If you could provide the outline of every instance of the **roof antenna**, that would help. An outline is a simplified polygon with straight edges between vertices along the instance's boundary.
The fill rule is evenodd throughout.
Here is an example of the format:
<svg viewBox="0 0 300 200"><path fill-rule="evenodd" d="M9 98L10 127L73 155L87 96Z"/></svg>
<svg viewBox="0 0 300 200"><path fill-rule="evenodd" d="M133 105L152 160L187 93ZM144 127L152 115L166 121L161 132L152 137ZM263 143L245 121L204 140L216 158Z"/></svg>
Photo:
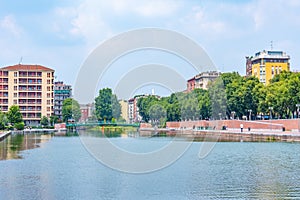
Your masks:
<svg viewBox="0 0 300 200"><path fill-rule="evenodd" d="M21 56L19 63L19 66L22 62L23 56L22 58Z"/></svg>
<svg viewBox="0 0 300 200"><path fill-rule="evenodd" d="M270 42L271 50L273 50L273 41Z"/></svg>

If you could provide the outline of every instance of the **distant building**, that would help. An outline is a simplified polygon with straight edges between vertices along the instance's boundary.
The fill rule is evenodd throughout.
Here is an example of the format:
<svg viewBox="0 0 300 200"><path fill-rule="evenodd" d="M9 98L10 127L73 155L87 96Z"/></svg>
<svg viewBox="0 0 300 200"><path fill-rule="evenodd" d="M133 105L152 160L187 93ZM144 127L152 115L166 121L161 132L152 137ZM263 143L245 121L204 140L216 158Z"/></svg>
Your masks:
<svg viewBox="0 0 300 200"><path fill-rule="evenodd" d="M283 71L290 71L290 62L289 64L290 56L288 55L282 51L265 51L265 50L255 54L255 56L251 57L246 57L247 61L246 60L247 65L246 68L251 66L251 70L252 76L254 76L258 78L260 82L265 83L263 84L268 85L270 81L275 75L280 73ZM250 74L250 70L246 70L249 71Z"/></svg>
<svg viewBox="0 0 300 200"><path fill-rule="evenodd" d="M129 114L128 110L129 106L128 105L128 101L124 100L120 100L119 102L121 106L121 117L127 122L129 122L129 119L128 114Z"/></svg>
<svg viewBox="0 0 300 200"><path fill-rule="evenodd" d="M160 98L160 96L154 94L150 95L148 94L144 95L144 94L142 95L137 95L134 97L128 100L128 115L129 123L134 123L143 121L142 120L142 118L139 113L139 109L137 105L138 101L138 99L143 98L150 96L154 96L158 98Z"/></svg>
<svg viewBox="0 0 300 200"><path fill-rule="evenodd" d="M246 56L246 77L252 76L252 63L251 59L254 57L251 56Z"/></svg>
<svg viewBox="0 0 300 200"><path fill-rule="evenodd" d="M26 125L38 125L40 122L42 116L50 117L53 113L53 90L54 70L40 65L28 65L19 64L0 68L0 109L4 112L8 111L10 106L14 105L18 105L22 114L24 121Z"/></svg>
<svg viewBox="0 0 300 200"><path fill-rule="evenodd" d="M67 85L62 82L64 81L59 81L54 83L54 114L57 116L62 120L62 109L63 101L68 98L72 97L72 89L71 85Z"/></svg>
<svg viewBox="0 0 300 200"><path fill-rule="evenodd" d="M209 83L214 81L216 79L221 75L221 73L216 71L210 71L208 72L203 72L195 76L187 81L187 92L189 92L195 89L200 88L204 89L208 89L208 87Z"/></svg>
<svg viewBox="0 0 300 200"><path fill-rule="evenodd" d="M90 103L88 104L80 104L81 118L78 120L81 122L86 122L90 120L88 119L91 119L93 115L95 109L95 105L94 103Z"/></svg>
<svg viewBox="0 0 300 200"><path fill-rule="evenodd" d="M192 78L187 81L187 92L190 92L195 89L195 77Z"/></svg>
<svg viewBox="0 0 300 200"><path fill-rule="evenodd" d="M138 112L138 109L137 104L138 98L135 97L128 100L128 115L129 123L131 123L138 122L141 117Z"/></svg>

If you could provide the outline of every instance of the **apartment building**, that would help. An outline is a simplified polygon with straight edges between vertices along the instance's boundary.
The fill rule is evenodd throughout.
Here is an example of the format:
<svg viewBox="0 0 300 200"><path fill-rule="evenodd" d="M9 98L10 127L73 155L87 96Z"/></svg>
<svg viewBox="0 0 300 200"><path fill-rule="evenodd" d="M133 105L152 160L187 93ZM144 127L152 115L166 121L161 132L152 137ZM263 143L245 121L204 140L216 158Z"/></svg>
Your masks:
<svg viewBox="0 0 300 200"><path fill-rule="evenodd" d="M268 51L264 50L255 54L255 55L250 57L246 57L246 72L248 76L251 75L256 77L260 80L259 81L266 85L268 85L269 84L271 79L277 74L281 73L283 71L290 71L290 56L285 53L286 52L280 51Z"/></svg>
<svg viewBox="0 0 300 200"><path fill-rule="evenodd" d="M0 107L3 112L7 112L10 106L14 105L18 105L22 114L24 121L26 125L38 125L42 116L50 117L53 113L53 90L54 70L40 65L28 65L19 64L0 68Z"/></svg>
<svg viewBox="0 0 300 200"><path fill-rule="evenodd" d="M64 82L62 81L58 81L54 83L54 115L58 116L60 120L61 119L62 121L62 109L63 101L68 98L72 97L72 89L71 85L64 84Z"/></svg>

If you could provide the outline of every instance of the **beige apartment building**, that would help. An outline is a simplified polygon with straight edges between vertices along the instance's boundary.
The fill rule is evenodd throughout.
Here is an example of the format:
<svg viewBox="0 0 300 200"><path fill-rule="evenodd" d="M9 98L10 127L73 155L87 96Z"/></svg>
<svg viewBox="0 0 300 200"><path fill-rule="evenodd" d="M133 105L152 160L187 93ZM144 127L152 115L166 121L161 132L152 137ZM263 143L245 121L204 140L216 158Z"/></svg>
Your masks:
<svg viewBox="0 0 300 200"><path fill-rule="evenodd" d="M50 117L53 113L53 90L54 74L54 70L40 65L27 65L19 64L17 65L9 66L0 68L0 107L3 112L7 112L10 106L14 105L18 105L22 114L24 121L26 125L38 125L42 116Z"/></svg>

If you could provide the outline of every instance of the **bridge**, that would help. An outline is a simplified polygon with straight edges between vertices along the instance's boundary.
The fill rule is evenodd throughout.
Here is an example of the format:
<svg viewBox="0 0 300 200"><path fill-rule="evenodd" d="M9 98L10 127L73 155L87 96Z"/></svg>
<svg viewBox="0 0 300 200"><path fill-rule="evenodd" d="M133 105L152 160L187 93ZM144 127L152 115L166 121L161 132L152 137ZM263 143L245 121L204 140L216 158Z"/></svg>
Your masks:
<svg viewBox="0 0 300 200"><path fill-rule="evenodd" d="M70 123L66 125L68 127L66 128L76 127L80 127L97 126L113 126L130 127L134 127L138 128L140 127L140 123L135 123L131 124L125 123L121 123L115 122L117 123L109 122L91 122L93 123L89 122L91 123Z"/></svg>

